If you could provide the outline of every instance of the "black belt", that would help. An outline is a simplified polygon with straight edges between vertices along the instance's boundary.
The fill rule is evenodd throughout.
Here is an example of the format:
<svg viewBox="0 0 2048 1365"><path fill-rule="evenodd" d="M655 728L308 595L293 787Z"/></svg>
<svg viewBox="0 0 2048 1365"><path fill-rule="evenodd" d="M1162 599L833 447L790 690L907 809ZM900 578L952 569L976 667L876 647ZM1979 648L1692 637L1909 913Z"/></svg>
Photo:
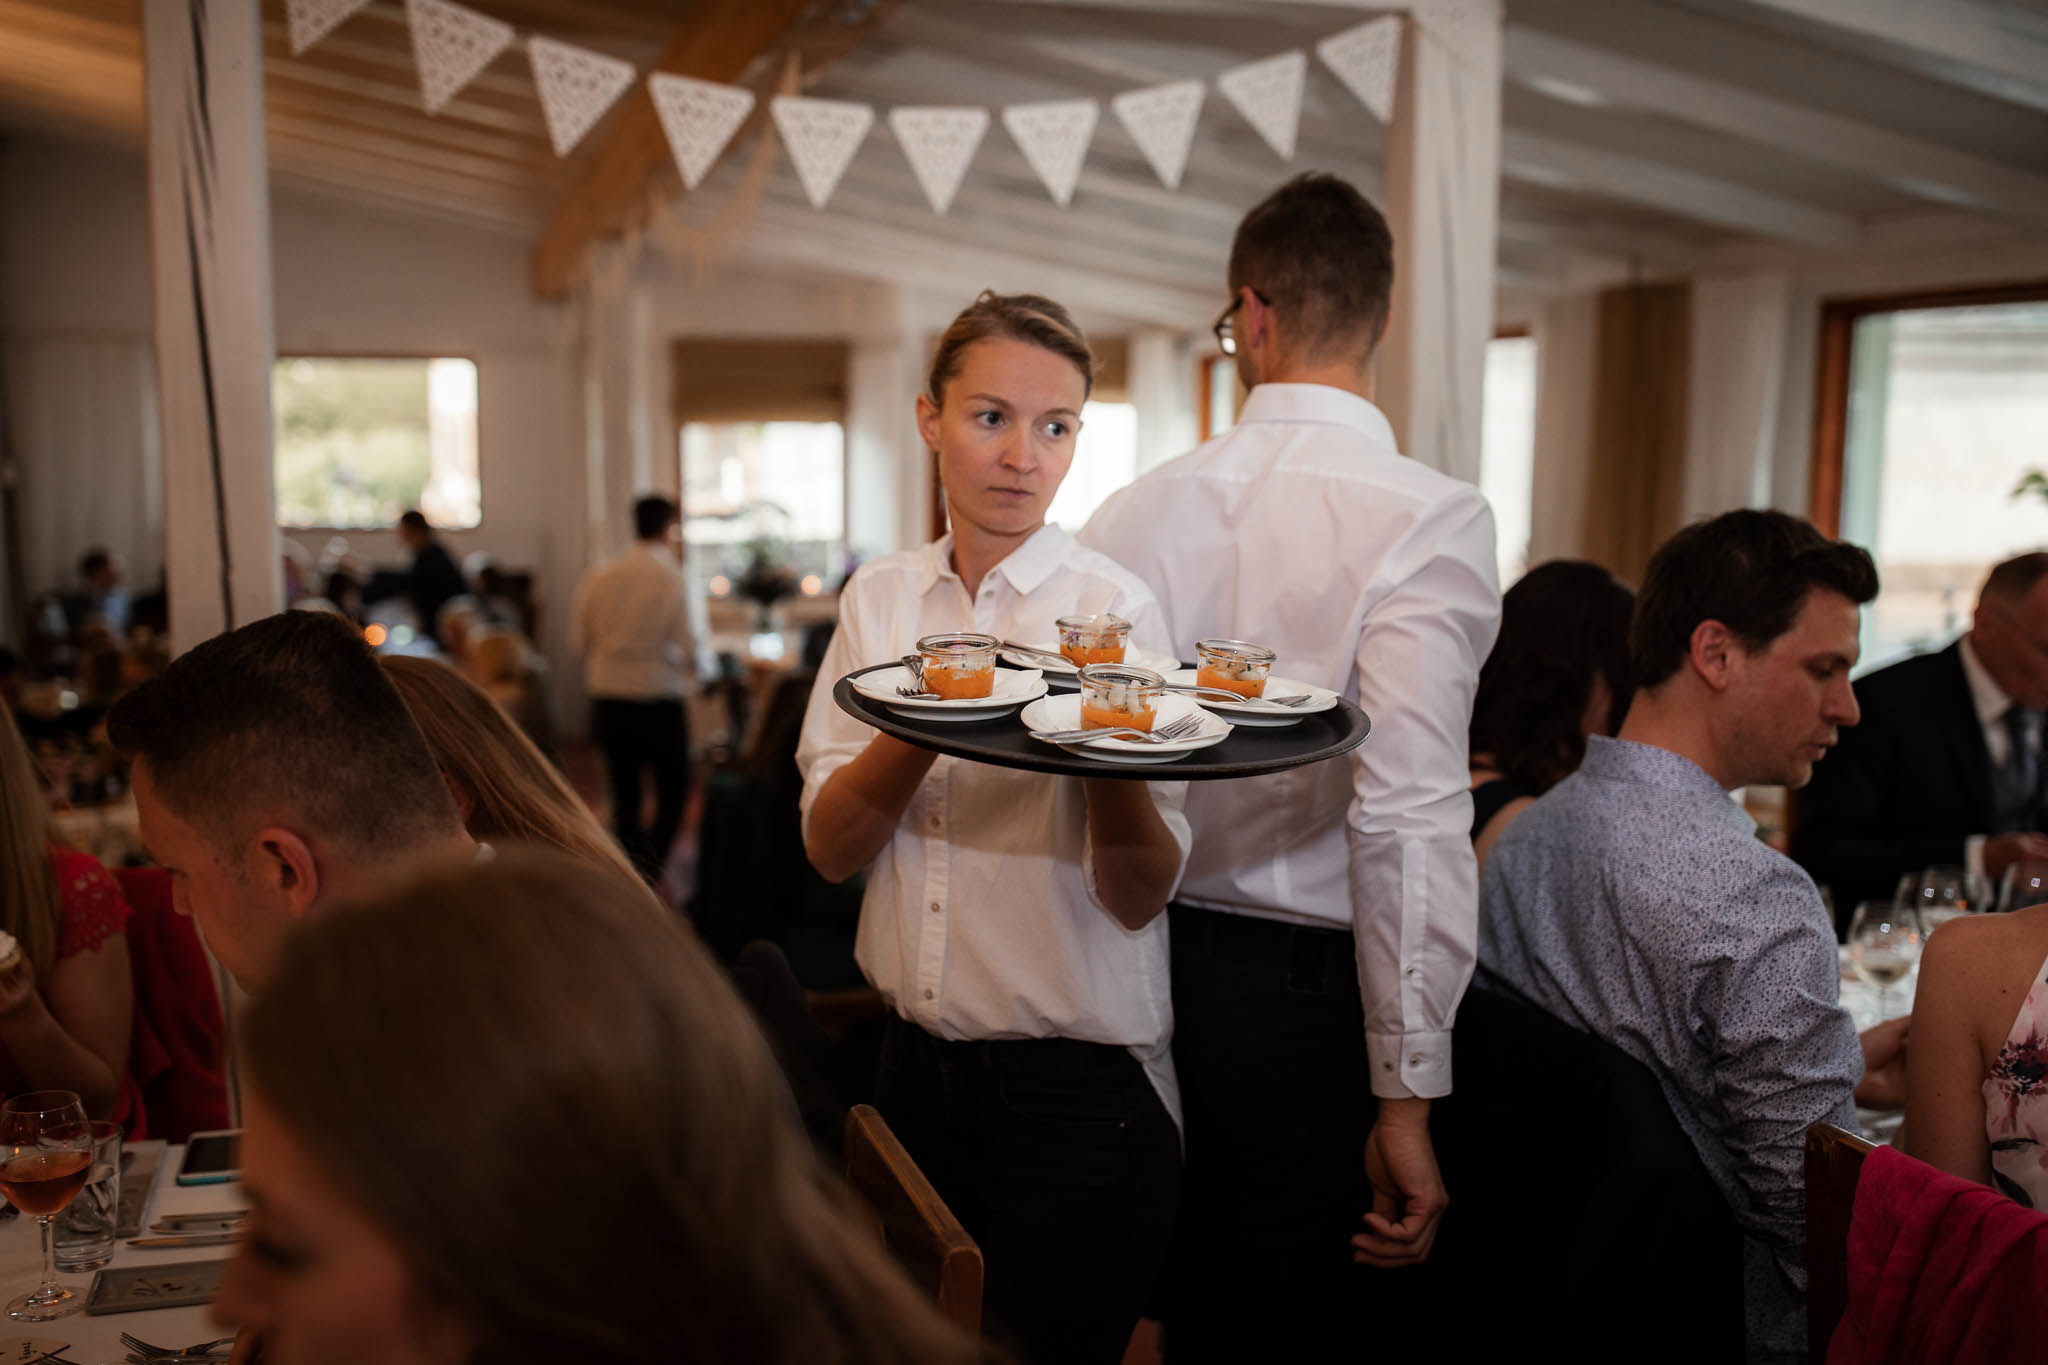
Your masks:
<svg viewBox="0 0 2048 1365"><path fill-rule="evenodd" d="M889 1026L908 1046L942 1058L950 1066L993 1071L1041 1070L1058 1072L1079 1065L1100 1065L1112 1058L1135 1065L1134 1056L1126 1046L1058 1037L1040 1038L971 1040L946 1040L933 1035L915 1023L893 1014Z"/></svg>
<svg viewBox="0 0 2048 1365"><path fill-rule="evenodd" d="M1302 924L1204 908L1175 901L1169 905L1171 940L1175 954L1190 952L1252 968L1265 968L1284 973L1291 988L1321 991L1328 983L1355 979L1355 937L1348 928Z"/></svg>

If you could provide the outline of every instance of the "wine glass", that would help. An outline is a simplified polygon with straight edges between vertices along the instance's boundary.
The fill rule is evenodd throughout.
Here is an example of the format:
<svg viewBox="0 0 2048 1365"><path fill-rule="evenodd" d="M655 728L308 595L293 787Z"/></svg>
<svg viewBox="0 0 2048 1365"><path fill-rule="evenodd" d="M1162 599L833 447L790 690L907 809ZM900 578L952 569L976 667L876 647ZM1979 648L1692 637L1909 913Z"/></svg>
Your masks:
<svg viewBox="0 0 2048 1365"><path fill-rule="evenodd" d="M1958 867L1929 867L1922 873L1918 883L1916 903L1922 929L1930 934L1943 923L1970 912L1973 908L1965 870Z"/></svg>
<svg viewBox="0 0 2048 1365"><path fill-rule="evenodd" d="M2004 913L2048 902L2048 862L2034 861L2016 861L2008 866L2002 877L1998 900L1998 909Z"/></svg>
<svg viewBox="0 0 2048 1365"><path fill-rule="evenodd" d="M1858 906L1849 931L1848 941L1852 968L1862 980L1878 989L1878 1022L1890 1017L1888 1008L1890 988L1909 974L1918 958L1923 933L1913 906L1900 907L1885 901L1865 901Z"/></svg>
<svg viewBox="0 0 2048 1365"><path fill-rule="evenodd" d="M0 1188L17 1209L36 1216L42 1232L43 1270L39 1288L8 1303L8 1315L18 1321L43 1322L76 1312L82 1305L82 1297L56 1283L52 1226L55 1218L82 1189L91 1171L93 1152L92 1130L79 1097L74 1092L50 1090L17 1095L0 1106Z"/></svg>

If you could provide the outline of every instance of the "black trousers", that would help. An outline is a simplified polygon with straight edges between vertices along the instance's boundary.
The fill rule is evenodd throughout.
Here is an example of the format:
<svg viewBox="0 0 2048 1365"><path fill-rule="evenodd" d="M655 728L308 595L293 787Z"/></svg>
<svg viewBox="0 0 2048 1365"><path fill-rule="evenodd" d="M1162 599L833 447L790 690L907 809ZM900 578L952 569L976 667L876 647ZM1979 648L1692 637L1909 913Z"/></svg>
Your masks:
<svg viewBox="0 0 2048 1365"><path fill-rule="evenodd" d="M1364 1145L1377 1109L1370 1088L1353 934L1214 912L1176 903L1169 909L1175 1018L1174 1052L1184 1105L1186 1159L1180 1209L1163 1298L1165 1354L1173 1364L1275 1360L1360 1360L1405 1332L1406 1308L1400 1297L1410 1271L1383 1272L1353 1263L1349 1241L1372 1204L1363 1166Z"/></svg>
<svg viewBox="0 0 2048 1365"><path fill-rule="evenodd" d="M1179 1133L1138 1061L1125 1048L1063 1039L947 1043L898 1018L889 1021L877 1087L877 1108L984 1253L984 1335L1031 1365L1116 1365L1156 1286L1171 1232L1180 1162Z"/></svg>
<svg viewBox="0 0 2048 1365"><path fill-rule="evenodd" d="M680 699L646 701L599 698L593 700L593 733L604 754L610 789L613 830L626 854L650 881L657 880L682 820L689 784L689 756L686 715ZM657 810L651 826L641 826L643 773L651 767L657 792Z"/></svg>

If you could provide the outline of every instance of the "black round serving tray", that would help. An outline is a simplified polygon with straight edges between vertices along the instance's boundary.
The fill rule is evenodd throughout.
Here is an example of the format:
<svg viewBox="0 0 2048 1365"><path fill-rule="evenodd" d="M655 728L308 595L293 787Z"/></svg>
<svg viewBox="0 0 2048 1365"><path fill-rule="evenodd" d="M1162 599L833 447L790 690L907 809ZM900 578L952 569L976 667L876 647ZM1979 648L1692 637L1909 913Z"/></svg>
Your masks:
<svg viewBox="0 0 2048 1365"><path fill-rule="evenodd" d="M1333 709L1305 716L1298 724L1278 728L1238 726L1222 742L1179 759L1156 764L1126 764L1083 758L1030 738L1019 717L1022 707L981 722L941 722L912 720L853 690L850 678L875 669L864 669L839 680L832 691L835 702L852 716L901 741L951 756L1008 767L1074 776L1144 780L1209 780L1247 777L1282 771L1337 757L1361 745L1371 730L1370 720L1360 708L1340 698Z"/></svg>

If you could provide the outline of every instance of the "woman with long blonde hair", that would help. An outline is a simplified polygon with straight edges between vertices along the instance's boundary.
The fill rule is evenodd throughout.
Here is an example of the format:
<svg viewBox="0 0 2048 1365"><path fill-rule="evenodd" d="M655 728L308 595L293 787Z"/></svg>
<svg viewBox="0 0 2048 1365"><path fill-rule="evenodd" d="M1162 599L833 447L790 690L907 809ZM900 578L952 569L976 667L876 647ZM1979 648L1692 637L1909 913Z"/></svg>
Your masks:
<svg viewBox="0 0 2048 1365"><path fill-rule="evenodd" d="M454 796L470 836L491 844L519 842L544 844L582 859L631 874L631 865L560 773L491 697L453 668L434 660L388 655L381 658L382 667L421 730Z"/></svg>
<svg viewBox="0 0 2048 1365"><path fill-rule="evenodd" d="M267 1359L305 1365L377 1360L382 1365L646 1365L656 1361L715 1365L965 1365L980 1355L900 1273L799 1130L768 1046L715 964L678 921L646 922L635 883L542 849L513 849L488 862L445 867L296 930L274 983L249 1017L243 1173L253 1206L247 1234L213 1307L217 1318L261 1337Z"/></svg>
<svg viewBox="0 0 2048 1365"><path fill-rule="evenodd" d="M0 926L15 942L0 949L0 1092L59 1088L77 1093L93 1116L129 1120L134 1099L126 1074L133 1019L133 988L124 926L131 912L109 873L89 855L54 843L49 807L37 770L11 713L0 707Z"/></svg>

